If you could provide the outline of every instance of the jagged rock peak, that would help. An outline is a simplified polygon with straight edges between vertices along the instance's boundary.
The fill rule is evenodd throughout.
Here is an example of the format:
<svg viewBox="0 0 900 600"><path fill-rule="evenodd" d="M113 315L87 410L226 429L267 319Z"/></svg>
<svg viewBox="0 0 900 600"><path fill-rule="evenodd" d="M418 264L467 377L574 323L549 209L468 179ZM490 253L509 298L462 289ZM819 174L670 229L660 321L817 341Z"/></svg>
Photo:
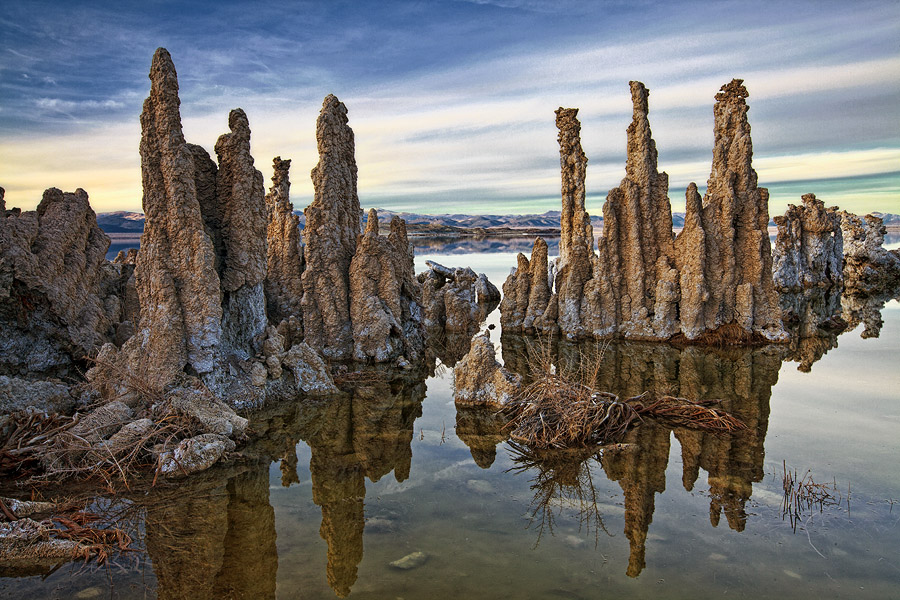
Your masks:
<svg viewBox="0 0 900 600"><path fill-rule="evenodd" d="M242 286L253 286L262 282L266 272L266 207L263 175L254 166L254 160L250 153L250 130L248 118L241 108L230 111L228 122L231 132L221 135L215 145L219 166L217 180L217 190L218 204L223 216L222 236L225 254L225 262L221 273L223 290L227 292L235 291Z"/></svg>
<svg viewBox="0 0 900 600"><path fill-rule="evenodd" d="M391 232L386 238L379 235L378 215L376 209L370 209L365 232L360 238L349 271L350 311L353 336L353 358L364 361L373 360L378 362L419 360L424 354L424 336L421 305L422 299L421 288L414 275L413 256L402 219L395 216L391 223Z"/></svg>
<svg viewBox="0 0 900 600"><path fill-rule="evenodd" d="M585 188L586 168L588 160L581 146L580 133L581 125L577 118L579 108L559 108L555 112L560 156L562 205L561 224L560 257L564 263L576 251L577 246L581 252L590 251L593 239L589 216L585 211Z"/></svg>
<svg viewBox="0 0 900 600"><path fill-rule="evenodd" d="M141 115L142 136L140 146L143 189L143 207L146 219L135 271L136 287L142 308L139 330L126 346L135 368L169 381L187 365L200 375L214 370L219 354L222 313L219 276L216 270L216 254L211 240L206 231L197 192L194 156L183 137L179 107L177 74L168 51L160 47L154 55L150 70L151 88Z"/></svg>
<svg viewBox="0 0 900 600"><path fill-rule="evenodd" d="M843 272L845 287L849 293L861 295L872 295L895 289L900 283L900 251L896 250L888 251L882 246L886 230L880 217L870 214L862 218L846 211L841 211L841 224L844 243L845 257Z"/></svg>
<svg viewBox="0 0 900 600"><path fill-rule="evenodd" d="M823 202L813 194L804 194L801 206L790 204L785 214L774 217L778 232L773 253L773 275L776 286L783 291L791 290L796 291L807 287L838 285L843 284L843 245L840 215L835 207L826 208Z"/></svg>
<svg viewBox="0 0 900 600"><path fill-rule="evenodd" d="M306 223L304 230L306 268L303 275L303 306L306 342L329 359L349 359L353 350L353 336L350 322L349 277L350 264L356 251L357 238L360 233L361 213L357 190L357 168L354 155L354 135L348 124L347 109L334 95L325 98L317 123L316 130L319 161L311 173L315 194L313 202L305 209Z"/></svg>
<svg viewBox="0 0 900 600"><path fill-rule="evenodd" d="M293 213L293 207L289 195L290 186L289 171L291 161L275 157L273 161L272 185L265 199L268 217L267 240L267 273L265 287L269 320L275 323L292 316L302 318L301 300L303 295L302 276L304 268L304 260L299 227L299 217Z"/></svg>

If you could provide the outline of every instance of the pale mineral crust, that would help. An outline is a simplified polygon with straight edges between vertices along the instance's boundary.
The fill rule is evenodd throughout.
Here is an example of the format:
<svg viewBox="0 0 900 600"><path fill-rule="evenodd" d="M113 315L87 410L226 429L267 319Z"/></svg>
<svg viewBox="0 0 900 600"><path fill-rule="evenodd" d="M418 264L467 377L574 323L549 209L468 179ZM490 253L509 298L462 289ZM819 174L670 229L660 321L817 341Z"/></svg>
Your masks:
<svg viewBox="0 0 900 600"><path fill-rule="evenodd" d="M680 235L694 241L701 239L695 229L703 230L703 255L691 243L682 243L677 251L679 265L687 266L693 277L680 277L680 287L703 299L697 309L693 324L682 322L681 329L686 339L691 340L726 325L736 325L747 336L757 335L768 341L785 341L788 337L782 326L772 274L771 248L767 231L768 218L768 190L757 187L757 175L752 166L752 145L745 98L749 95L741 80L736 79L723 86L716 96L714 133L715 141L711 173L701 209L694 199L688 198L685 227ZM687 311L693 311L695 306L687 306Z"/></svg>
<svg viewBox="0 0 900 600"><path fill-rule="evenodd" d="M235 109L229 113L229 127L232 132L221 135L215 145L219 166L217 177L217 204L223 219L221 232L224 260L219 266L222 293L223 325L223 342L229 351L236 352L247 358L259 349L259 338L263 333L267 324L263 283L266 279L267 261L266 237L267 221L263 176L254 166L254 160L250 153L250 131L248 119L243 110Z"/></svg>
<svg viewBox="0 0 900 600"><path fill-rule="evenodd" d="M882 246L886 229L881 218L871 214L861 217L845 211L841 211L841 225L844 243L844 265L843 272L845 289L850 293L857 295L873 295L895 288L900 282L900 254L897 250L887 251Z"/></svg>
<svg viewBox="0 0 900 600"><path fill-rule="evenodd" d="M304 292L302 302L306 342L328 359L348 359L352 357L354 348L352 327L350 319L350 281L349 272L360 230L361 212L357 191L357 168L354 154L355 148L353 132L348 125L347 108L334 95L328 95L317 120L316 135L320 161L311 173L315 193L314 200L305 210L306 223L303 234L305 245L305 268L302 278Z"/></svg>
<svg viewBox="0 0 900 600"><path fill-rule="evenodd" d="M268 221L267 232L267 273L265 284L268 317L271 322L277 323L291 316L302 318L301 300L303 295L302 278L304 267L304 260L298 216L294 214L289 193L290 189L289 168L292 161L274 157L272 185L265 198Z"/></svg>
<svg viewBox="0 0 900 600"><path fill-rule="evenodd" d="M392 219L390 234L386 238L379 236L379 225L376 209L370 209L365 233L360 237L349 270L350 314L353 337L353 358L360 361L388 362L403 357L407 360L417 360L424 355L424 341L421 287L414 274L412 250L408 240L404 221L396 216Z"/></svg>
<svg viewBox="0 0 900 600"><path fill-rule="evenodd" d="M817 199L814 194L804 194L801 206L790 204L785 214L773 217L778 229L773 255L773 277L776 287L781 291L796 291L812 287L840 286L843 282L843 246L840 214L835 207L826 208L823 201Z"/></svg>
<svg viewBox="0 0 900 600"><path fill-rule="evenodd" d="M194 153L184 139L180 119L177 75L168 51L160 47L154 55L150 71L151 89L141 116L142 136L140 145L143 191L143 207L146 219L135 271L136 286L141 308L141 319L136 333L124 346L132 368L169 382L187 366L199 375L211 373L218 363L222 333L222 312L219 277L216 268L216 254L212 241L206 232L196 183Z"/></svg>
<svg viewBox="0 0 900 600"><path fill-rule="evenodd" d="M121 303L112 280L118 276L105 259L110 240L99 227L85 191L80 189L70 194L51 187L46 190L36 210L23 212L17 209L0 211L0 373L62 375L76 365L83 365L84 358L106 341L112 340L116 325L121 319Z"/></svg>

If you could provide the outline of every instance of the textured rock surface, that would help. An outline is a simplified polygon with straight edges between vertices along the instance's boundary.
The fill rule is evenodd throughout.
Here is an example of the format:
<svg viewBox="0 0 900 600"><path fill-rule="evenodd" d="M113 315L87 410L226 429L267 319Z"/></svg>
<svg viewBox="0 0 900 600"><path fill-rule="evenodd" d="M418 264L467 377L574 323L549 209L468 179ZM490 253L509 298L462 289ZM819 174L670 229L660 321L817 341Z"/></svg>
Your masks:
<svg viewBox="0 0 900 600"><path fill-rule="evenodd" d="M585 184L587 160L582 148L580 138L581 125L577 118L578 109L568 109L560 107L556 112L560 158L562 204L560 250L556 281L557 322L561 331L575 336L584 332L581 317L589 308L582 306L584 297L584 284L592 277L593 233L589 215L585 209Z"/></svg>
<svg viewBox="0 0 900 600"><path fill-rule="evenodd" d="M780 320L780 312L772 278L772 258L768 232L768 190L757 187L757 175L752 166L752 145L745 98L749 95L742 81L736 79L722 87L716 96L713 159L707 190L701 207L692 186L688 191L685 226L675 243L681 290L700 300L696 305L682 301L681 331L689 341L726 325L735 324L744 332L771 341L785 341L787 337ZM702 240L702 248L695 244Z"/></svg>
<svg viewBox="0 0 900 600"><path fill-rule="evenodd" d="M494 345L490 340L489 332L473 337L469 353L454 367L454 380L455 400L458 405L469 406L485 406L499 408L510 402L521 387L521 376L508 371L497 362Z"/></svg>
<svg viewBox="0 0 900 600"><path fill-rule="evenodd" d="M631 81L630 85L633 107L633 119L627 130L626 176L617 188L610 190L603 208L604 222L603 233L598 242L599 265L594 280L586 290L590 310L583 313L580 320L589 333L606 335L617 331L626 338L666 339L678 331L676 302L678 298L667 285L676 279L673 256L674 252L671 209L668 197L668 175L657 170L657 152L648 121L648 91L641 82Z"/></svg>
<svg viewBox="0 0 900 600"><path fill-rule="evenodd" d="M267 272L265 287L268 317L271 322L277 323L291 316L302 318L301 300L303 295L302 278L304 267L304 260L298 216L294 214L289 193L290 189L289 170L291 161L276 157L273 161L273 172L272 185L265 198L268 221L267 237Z"/></svg>
<svg viewBox="0 0 900 600"><path fill-rule="evenodd" d="M207 469L217 462L227 451L234 450L235 446L234 442L228 438L217 434L201 434L190 438L183 440L170 452L165 453L160 456L160 472L165 477L176 477L188 475Z"/></svg>
<svg viewBox="0 0 900 600"><path fill-rule="evenodd" d="M266 325L265 300L263 284L266 277L267 261L266 239L267 221L263 176L254 166L254 161L250 153L250 131L248 119L243 110L235 109L230 112L228 121L231 132L220 136L215 146L219 164L216 187L218 209L223 219L221 233L224 260L219 263L222 297L223 321L223 342L228 352L238 352L244 359L258 351Z"/></svg>
<svg viewBox="0 0 900 600"><path fill-rule="evenodd" d="M858 295L870 295L895 288L900 282L900 254L897 250L887 251L882 246L886 229L881 218L873 215L861 217L842 210L841 215L841 225L844 244L844 285L848 292Z"/></svg>
<svg viewBox="0 0 900 600"><path fill-rule="evenodd" d="M297 389L308 394L331 394L337 391L329 375L326 365L315 351L307 343L300 342L293 345L284 355L282 359L283 366L289 369L293 375Z"/></svg>
<svg viewBox="0 0 900 600"><path fill-rule="evenodd" d="M772 261L768 233L768 192L757 186L756 174L751 165L752 147L747 119L746 90L738 79L722 87L716 97L713 165L706 197L702 201L694 184L687 189L685 227L677 238L673 238L671 207L667 196L668 176L657 169L657 152L648 124L648 91L640 82L631 82L633 118L627 132L626 178L610 192L603 207L604 229L594 254L590 220L584 208L585 159L580 142L576 108L557 110L562 176L562 207L560 255L555 268L546 268L546 246L536 241L531 261L519 254L518 265L504 285L501 324L511 332L535 333L559 331L571 339L587 336L663 340L679 335L688 342L727 327L718 337L728 337L730 342L786 340L771 275Z"/></svg>
<svg viewBox="0 0 900 600"><path fill-rule="evenodd" d="M350 359L354 349L350 312L350 283L349 272L361 226L361 212L357 191L357 168L354 155L355 150L354 135L348 124L347 109L334 95L325 98L316 126L319 162L311 174L315 192L314 200L305 210L306 223L303 234L305 245L305 268L302 279L304 293L302 302L306 343L329 359Z"/></svg>
<svg viewBox="0 0 900 600"><path fill-rule="evenodd" d="M414 362L424 356L424 337L421 287L414 274L413 252L407 238L405 223L398 217L392 218L390 234L386 238L380 237L377 213L373 208L369 213L365 232L359 239L349 270L350 312L354 345L353 358L362 361L388 362L403 357Z"/></svg>
<svg viewBox="0 0 900 600"><path fill-rule="evenodd" d="M140 145L143 189L143 206L146 219L135 271L136 286L141 308L141 320L136 333L123 347L134 370L169 382L187 367L200 375L209 374L216 368L219 359L222 333L222 311L216 253L213 243L206 231L198 195L193 151L185 142L181 127L177 75L169 53L160 47L154 55L150 71L151 89L141 116L142 136Z"/></svg>
<svg viewBox="0 0 900 600"><path fill-rule="evenodd" d="M83 365L83 358L106 341L111 341L121 314L121 303L109 281L117 275L104 258L110 241L98 226L86 192L80 188L73 193L65 193L55 188L46 189L36 211L22 212L16 209L0 212L0 373L64 375L76 364Z"/></svg>
<svg viewBox="0 0 900 600"><path fill-rule="evenodd" d="M804 194L802 198L802 206L789 205L785 214L774 217L778 232L773 253L773 277L776 287L782 291L796 291L814 286L824 287L843 284L843 246L841 224L841 216L835 207L826 208L823 201L817 199L814 194Z"/></svg>
<svg viewBox="0 0 900 600"><path fill-rule="evenodd" d="M418 275L418 280L422 287L422 302L424 310L424 323L427 328L440 328L446 333L452 334L456 333L473 335L487 316L497 306L500 295L497 289L484 274L477 274L470 268L449 268L431 261L426 261L427 270Z"/></svg>
<svg viewBox="0 0 900 600"><path fill-rule="evenodd" d="M542 238L537 238L534 243L530 261L521 252L517 257L518 265L503 284L503 298L500 305L501 315L501 325L504 329L529 333L550 333L556 329L556 317L557 313L556 296L552 294L553 285L552 268L556 265L548 265L548 246Z"/></svg>
<svg viewBox="0 0 900 600"><path fill-rule="evenodd" d="M42 412L68 414L74 409L75 401L70 392L69 386L60 382L42 381L30 381L19 378L0 375L0 415L23 410L30 407L35 410Z"/></svg>

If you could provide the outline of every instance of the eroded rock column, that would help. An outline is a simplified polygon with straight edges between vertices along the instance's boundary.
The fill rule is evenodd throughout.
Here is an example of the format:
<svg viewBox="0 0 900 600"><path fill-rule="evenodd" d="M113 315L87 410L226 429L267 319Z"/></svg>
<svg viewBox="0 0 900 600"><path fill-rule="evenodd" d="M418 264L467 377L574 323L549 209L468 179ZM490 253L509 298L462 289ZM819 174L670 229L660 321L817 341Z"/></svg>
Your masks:
<svg viewBox="0 0 900 600"><path fill-rule="evenodd" d="M143 191L143 207L146 219L135 269L136 286L141 306L141 320L137 332L126 345L133 367L154 377L170 380L186 366L198 374L210 373L215 368L220 351L222 312L219 277L216 268L216 254L210 237L206 234L197 191L194 156L184 139L180 120L177 74L168 51L160 47L154 55L150 71L151 89L141 116L142 136L140 145Z"/></svg>
<svg viewBox="0 0 900 600"><path fill-rule="evenodd" d="M272 185L265 199L268 219L267 238L267 273L265 285L268 315L271 322L276 323L292 316L302 319L302 310L301 303L303 294L302 277L304 266L303 249L299 227L299 217L293 213L293 208L289 194L290 187L289 172L291 161L276 157L273 161L273 171Z"/></svg>
<svg viewBox="0 0 900 600"><path fill-rule="evenodd" d="M843 284L843 246L840 215L835 207L826 208L823 201L817 199L814 194L804 194L802 198L802 206L789 205L785 214L774 217L778 230L773 256L773 276L776 287L781 291L797 291L812 287L825 287Z"/></svg>
<svg viewBox="0 0 900 600"><path fill-rule="evenodd" d="M316 135L320 160L311 175L315 191L314 201L305 209L306 224L303 234L305 245L305 270L301 279L304 291L302 302L305 326L305 341L328 359L347 359L353 356L353 333L350 318L350 264L356 249L357 237L360 233L361 213L357 190L357 168L354 155L355 149L353 131L348 125L347 108L334 95L325 98L317 123Z"/></svg>

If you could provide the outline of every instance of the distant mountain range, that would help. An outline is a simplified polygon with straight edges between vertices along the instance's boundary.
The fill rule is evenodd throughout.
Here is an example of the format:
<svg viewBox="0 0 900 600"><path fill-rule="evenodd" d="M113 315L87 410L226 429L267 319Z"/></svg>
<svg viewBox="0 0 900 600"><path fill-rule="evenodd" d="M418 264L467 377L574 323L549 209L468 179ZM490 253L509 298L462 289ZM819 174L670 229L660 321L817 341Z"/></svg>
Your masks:
<svg viewBox="0 0 900 600"><path fill-rule="evenodd" d="M549 211L542 214L514 215L482 215L450 214L428 215L379 209L379 223L387 225L395 214L406 221L411 233L422 235L430 233L438 234L464 230L480 229L485 230L514 230L558 230L560 226L560 211ZM98 225L108 234L139 234L143 231L144 217L142 213L120 211L97 214ZM885 225L893 229L900 228L900 214L874 212L873 214L882 218ZM675 212L673 216L673 227L678 230L684 226L684 213ZM592 226L598 229L602 227L603 221L602 216L591 216ZM305 219L302 212L294 211L300 218L300 227L305 226ZM770 221L769 225L774 227L774 222Z"/></svg>

